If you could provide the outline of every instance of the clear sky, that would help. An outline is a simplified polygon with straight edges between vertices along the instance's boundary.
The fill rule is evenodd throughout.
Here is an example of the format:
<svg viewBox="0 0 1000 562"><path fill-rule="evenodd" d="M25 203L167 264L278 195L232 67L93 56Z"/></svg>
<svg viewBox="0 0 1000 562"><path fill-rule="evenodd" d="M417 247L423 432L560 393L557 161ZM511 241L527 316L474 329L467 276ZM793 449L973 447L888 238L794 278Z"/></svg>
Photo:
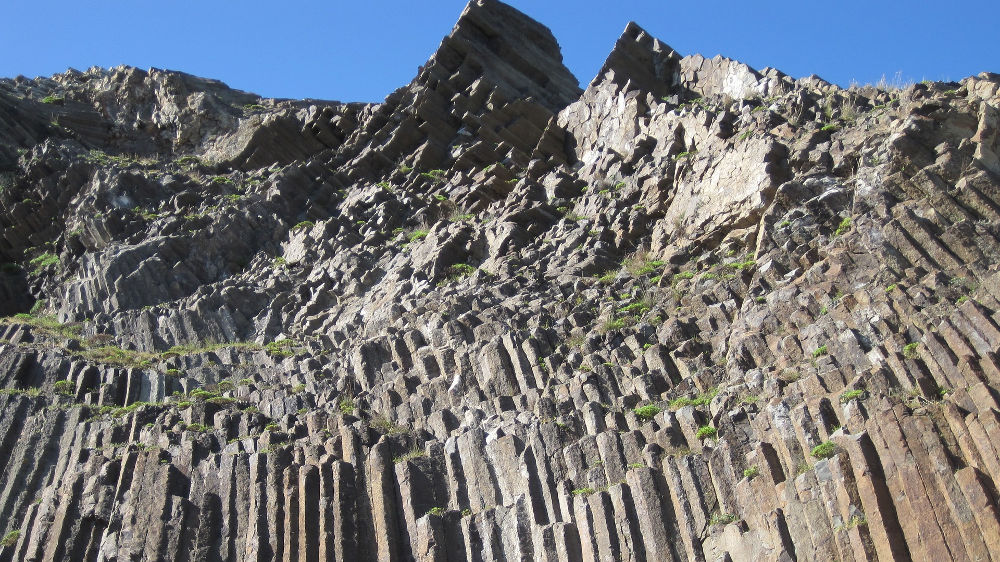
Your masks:
<svg viewBox="0 0 1000 562"><path fill-rule="evenodd" d="M270 97L315 98L348 101L381 101L388 93L408 82L454 24L466 2L462 0L403 1L289 0L282 2L254 0L6 0L0 38L0 76L46 76L72 68L124 65L165 68L221 80L233 87ZM667 2L660 0L509 0L511 4L550 27L561 44L567 65L584 86L592 79L628 21L633 20L682 54L721 54L759 68L771 65L795 77L815 74L846 87L853 79L862 84L901 74L903 80L957 80L984 70L1000 72L1000 1L958 0L950 3L915 0L742 1L714 0Z"/></svg>

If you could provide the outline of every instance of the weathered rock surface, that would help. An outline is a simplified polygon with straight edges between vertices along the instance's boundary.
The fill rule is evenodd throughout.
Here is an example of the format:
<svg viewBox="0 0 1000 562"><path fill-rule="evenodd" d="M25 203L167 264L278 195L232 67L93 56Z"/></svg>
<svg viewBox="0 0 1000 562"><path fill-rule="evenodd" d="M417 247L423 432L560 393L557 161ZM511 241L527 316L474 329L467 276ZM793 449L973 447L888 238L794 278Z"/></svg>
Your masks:
<svg viewBox="0 0 1000 562"><path fill-rule="evenodd" d="M549 30L496 0L474 0L414 80L377 105L265 99L177 72L120 68L0 82L0 314L0 533L0 560L988 560L1000 553L1000 361L1000 145L1000 76L986 73L955 83L923 83L901 90L841 89L814 77L799 80L722 58L683 57L633 23L627 26L598 76L581 92Z"/></svg>

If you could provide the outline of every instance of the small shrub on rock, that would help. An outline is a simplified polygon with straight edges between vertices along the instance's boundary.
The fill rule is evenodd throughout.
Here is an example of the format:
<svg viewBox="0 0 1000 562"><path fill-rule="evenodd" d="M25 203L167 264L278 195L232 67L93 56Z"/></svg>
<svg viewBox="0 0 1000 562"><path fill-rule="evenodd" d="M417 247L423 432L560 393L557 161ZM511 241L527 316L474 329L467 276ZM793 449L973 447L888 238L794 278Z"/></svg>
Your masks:
<svg viewBox="0 0 1000 562"><path fill-rule="evenodd" d="M811 449L811 455L818 459L827 459L832 457L837 453L837 448L835 444L829 441L827 441Z"/></svg>
<svg viewBox="0 0 1000 562"><path fill-rule="evenodd" d="M662 411L662 409L655 405L646 405L634 409L635 416L643 421L648 421L650 420Z"/></svg>
<svg viewBox="0 0 1000 562"><path fill-rule="evenodd" d="M717 437L717 429L711 426L706 425L699 427L696 436L700 440Z"/></svg>

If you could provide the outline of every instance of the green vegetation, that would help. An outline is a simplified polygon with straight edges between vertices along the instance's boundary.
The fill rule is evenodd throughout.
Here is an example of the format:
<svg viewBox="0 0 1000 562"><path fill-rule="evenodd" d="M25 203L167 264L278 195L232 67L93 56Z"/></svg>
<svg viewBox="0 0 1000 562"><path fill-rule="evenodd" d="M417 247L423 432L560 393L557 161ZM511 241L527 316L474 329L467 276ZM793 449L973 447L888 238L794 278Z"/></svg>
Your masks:
<svg viewBox="0 0 1000 562"><path fill-rule="evenodd" d="M743 471L743 475L745 478L752 479L757 476L758 476L760 471L758 466L751 466Z"/></svg>
<svg viewBox="0 0 1000 562"><path fill-rule="evenodd" d="M898 286L897 284L890 284L890 285L886 287L885 291L886 293L890 293L895 290Z"/></svg>
<svg viewBox="0 0 1000 562"><path fill-rule="evenodd" d="M713 438L717 437L717 429L711 426L706 425L702 426L697 430L696 437L701 440L709 438Z"/></svg>
<svg viewBox="0 0 1000 562"><path fill-rule="evenodd" d="M200 166L205 163L199 158L194 156L184 156L174 160L175 164L182 167L189 167Z"/></svg>
<svg viewBox="0 0 1000 562"><path fill-rule="evenodd" d="M289 339L283 339L273 342L271 342L263 346L263 350L272 356L284 358L294 355L293 346L297 343L293 340Z"/></svg>
<svg viewBox="0 0 1000 562"><path fill-rule="evenodd" d="M956 301L956 305L961 305L970 300L968 296L967 295L963 295L958 299Z"/></svg>
<svg viewBox="0 0 1000 562"><path fill-rule="evenodd" d="M571 491L571 495L589 495L594 493L598 491L593 488L589 487L584 487L582 488L575 489Z"/></svg>
<svg viewBox="0 0 1000 562"><path fill-rule="evenodd" d="M734 514L726 514L716 513L711 516L709 521L709 525L724 525L735 522L737 520L737 516Z"/></svg>
<svg viewBox="0 0 1000 562"><path fill-rule="evenodd" d="M306 220L300 222L293 226L291 230L297 230L305 228L312 228L316 224L311 221Z"/></svg>
<svg viewBox="0 0 1000 562"><path fill-rule="evenodd" d="M105 166L118 166L127 167L137 165L147 167L153 167L159 163L155 158L143 158L133 155L110 155L100 150L95 149L90 151L84 156L84 160L92 165ZM200 160L196 159L200 164Z"/></svg>
<svg viewBox="0 0 1000 562"><path fill-rule="evenodd" d="M102 406L95 411L93 418L99 418L106 415L109 415L115 418L121 418L130 414L143 407L158 407L162 408L168 405L161 403L154 403L139 401L122 407L118 407L110 405L106 405Z"/></svg>
<svg viewBox="0 0 1000 562"><path fill-rule="evenodd" d="M741 262L735 262L727 263L726 266L735 269L742 271L743 270L752 268L756 266L756 261L752 259L748 259Z"/></svg>
<svg viewBox="0 0 1000 562"><path fill-rule="evenodd" d="M123 348L116 346L107 345L107 346L94 347L85 349L81 354L86 358L92 361L122 366L145 367L152 365L153 360L157 358L155 354L140 352Z"/></svg>
<svg viewBox="0 0 1000 562"><path fill-rule="evenodd" d="M472 275L476 272L477 268L468 264L462 263L458 263L448 267L446 271L446 277L438 284L441 286L460 281Z"/></svg>
<svg viewBox="0 0 1000 562"><path fill-rule="evenodd" d="M608 270L602 275L598 278L599 282L603 284L609 284L613 283L618 274L619 270Z"/></svg>
<svg viewBox="0 0 1000 562"><path fill-rule="evenodd" d="M833 124L827 124L822 127L821 127L820 131L829 132L835 132L840 129L837 125Z"/></svg>
<svg viewBox="0 0 1000 562"><path fill-rule="evenodd" d="M605 332L608 332L620 330L624 328L626 324L625 318L612 318L605 322L601 329Z"/></svg>
<svg viewBox="0 0 1000 562"><path fill-rule="evenodd" d="M393 464L398 464L412 460L417 458L426 457L427 455L426 450L415 445L408 452L394 458L393 459Z"/></svg>
<svg viewBox="0 0 1000 562"><path fill-rule="evenodd" d="M860 389L854 389L856 390L847 391L841 394L840 399L840 403L846 403L852 400L863 398L865 391Z"/></svg>
<svg viewBox="0 0 1000 562"><path fill-rule="evenodd" d="M813 358L817 358L823 356L828 355L828 345L824 345L814 350L812 354Z"/></svg>
<svg viewBox="0 0 1000 562"><path fill-rule="evenodd" d="M688 151L682 152L674 156L673 159L676 161L689 158L698 152L697 150Z"/></svg>
<svg viewBox="0 0 1000 562"><path fill-rule="evenodd" d="M16 544L18 539L20 535L20 530L12 530L5 535L0 541L0 547L8 548L12 547Z"/></svg>
<svg viewBox="0 0 1000 562"><path fill-rule="evenodd" d="M835 232L835 236L840 236L844 234L849 231L852 227L852 221L850 217L845 217L839 224Z"/></svg>
<svg viewBox="0 0 1000 562"><path fill-rule="evenodd" d="M54 391L59 394L71 396L75 390L75 386L73 382L68 380L61 380L54 383Z"/></svg>
<svg viewBox="0 0 1000 562"><path fill-rule="evenodd" d="M59 262L59 258L57 255L47 252L46 252L30 260L29 264L34 266L33 274L40 274L47 266L57 265Z"/></svg>
<svg viewBox="0 0 1000 562"><path fill-rule="evenodd" d="M47 300L41 299L35 302L29 312L29 314L33 315L37 315L45 309L47 305Z"/></svg>
<svg viewBox="0 0 1000 562"><path fill-rule="evenodd" d="M306 384L302 383L294 385L294 386L290 389L292 393L299 393L303 392L306 388Z"/></svg>
<svg viewBox="0 0 1000 562"><path fill-rule="evenodd" d="M0 388L0 394L11 396L21 396L36 397L41 396L41 389L36 387L30 387L26 389L10 388Z"/></svg>
<svg viewBox="0 0 1000 562"><path fill-rule="evenodd" d="M178 345L162 353L141 352L122 348L114 345L106 345L111 336L99 334L81 342L82 349L74 350L77 354L91 361L123 366L145 368L165 359L181 355L194 355L229 348L251 351L265 351L275 356L284 357L292 355L295 342L291 340L283 340L264 345L248 342L214 343L195 345ZM81 327L76 324L61 324L52 317L37 317L27 314L20 314L10 318L0 319L1 323L27 323L50 337L66 339L74 339L80 336ZM181 376L181 371L174 369L168 369L166 374L170 376Z"/></svg>
<svg viewBox="0 0 1000 562"><path fill-rule="evenodd" d="M911 359L917 358L918 354L919 342L915 342L907 344L903 347L903 353L904 357Z"/></svg>
<svg viewBox="0 0 1000 562"><path fill-rule="evenodd" d="M338 402L338 408L341 413L347 415L353 414L356 408L355 403L353 397L345 396L340 398Z"/></svg>
<svg viewBox="0 0 1000 562"><path fill-rule="evenodd" d="M644 253L632 258L628 259L624 262L624 267L632 276L636 277L652 273L666 264L664 260L649 260L645 258Z"/></svg>
<svg viewBox="0 0 1000 562"><path fill-rule="evenodd" d="M815 447L811 450L811 455L818 459L827 459L832 457L837 453L837 448L835 444L829 441L827 441Z"/></svg>
<svg viewBox="0 0 1000 562"><path fill-rule="evenodd" d="M370 422L371 426L383 432L383 433L392 435L408 433L408 429L390 420L383 415L380 414L373 417Z"/></svg>
<svg viewBox="0 0 1000 562"><path fill-rule="evenodd" d="M145 220L155 220L159 218L163 215L153 212L141 207L137 206L132 211L141 216Z"/></svg>
<svg viewBox="0 0 1000 562"><path fill-rule="evenodd" d="M59 96L50 95L41 99L41 102L47 104L60 104L64 102L64 98Z"/></svg>
<svg viewBox="0 0 1000 562"><path fill-rule="evenodd" d="M834 528L834 532L846 531L858 527L867 525L867 521L866 516L862 515L854 515L845 523L838 525Z"/></svg>
<svg viewBox="0 0 1000 562"><path fill-rule="evenodd" d="M213 398L217 397L219 395L214 392L202 388L198 388L189 392L189 396L198 400L206 401Z"/></svg>
<svg viewBox="0 0 1000 562"><path fill-rule="evenodd" d="M48 336L52 337L69 339L79 337L82 327L77 324L63 324L58 321L55 316L36 316L32 314L19 313L10 318L0 319L1 323L20 323L29 325Z"/></svg>
<svg viewBox="0 0 1000 562"><path fill-rule="evenodd" d="M625 306L618 309L618 313L635 314L640 315L650 310L650 307L646 304L642 302L636 302Z"/></svg>
<svg viewBox="0 0 1000 562"><path fill-rule="evenodd" d="M683 397L676 398L670 401L668 405L672 410L676 410L686 406L706 406L710 404L711 400L717 396L719 391L717 387L713 387L705 392L700 394L694 399Z"/></svg>
<svg viewBox="0 0 1000 562"><path fill-rule="evenodd" d="M681 280L687 280L692 279L695 275L693 271L687 271L678 273L673 276L673 284L677 284Z"/></svg>
<svg viewBox="0 0 1000 562"><path fill-rule="evenodd" d="M410 243L412 243L423 239L427 237L429 233L429 230L416 229L409 233L407 237Z"/></svg>
<svg viewBox="0 0 1000 562"><path fill-rule="evenodd" d="M662 411L662 408L651 404L645 406L637 407L633 410L637 418L643 421L649 421Z"/></svg>
<svg viewBox="0 0 1000 562"><path fill-rule="evenodd" d="M439 516L443 515L445 513L445 509L441 507L435 507L430 509L427 513L432 515Z"/></svg>
<svg viewBox="0 0 1000 562"><path fill-rule="evenodd" d="M446 171L439 169L435 169L419 174L422 176L436 182L442 182L446 179L445 177Z"/></svg>

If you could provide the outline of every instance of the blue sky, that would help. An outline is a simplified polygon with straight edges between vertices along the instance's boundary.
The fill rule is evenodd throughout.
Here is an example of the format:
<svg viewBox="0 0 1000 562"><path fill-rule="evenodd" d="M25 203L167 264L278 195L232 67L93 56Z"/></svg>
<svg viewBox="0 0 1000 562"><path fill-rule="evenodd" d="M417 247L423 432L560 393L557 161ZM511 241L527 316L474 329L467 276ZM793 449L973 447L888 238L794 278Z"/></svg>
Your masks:
<svg viewBox="0 0 1000 562"><path fill-rule="evenodd" d="M392 90L407 83L450 30L466 2L462 0L401 1L287 0L281 3L255 0L99 0L92 2L61 0L32 1L10 0L4 8L4 24L0 37L0 76L47 76L67 69L124 64L172 69L221 80L233 87L271 97L334 99L344 101L380 101ZM815 74L846 87L853 79L863 84L901 73L903 80L955 80L985 70L1000 72L1000 1L959 0L950 4L923 1L843 0L821 3L807 0L758 2L711 0L684 3L647 0L594 1L590 0L509 0L511 4L550 27L561 44L567 65L585 86L595 74L628 21L633 20L682 54L721 54L760 68L771 65L795 77Z"/></svg>

